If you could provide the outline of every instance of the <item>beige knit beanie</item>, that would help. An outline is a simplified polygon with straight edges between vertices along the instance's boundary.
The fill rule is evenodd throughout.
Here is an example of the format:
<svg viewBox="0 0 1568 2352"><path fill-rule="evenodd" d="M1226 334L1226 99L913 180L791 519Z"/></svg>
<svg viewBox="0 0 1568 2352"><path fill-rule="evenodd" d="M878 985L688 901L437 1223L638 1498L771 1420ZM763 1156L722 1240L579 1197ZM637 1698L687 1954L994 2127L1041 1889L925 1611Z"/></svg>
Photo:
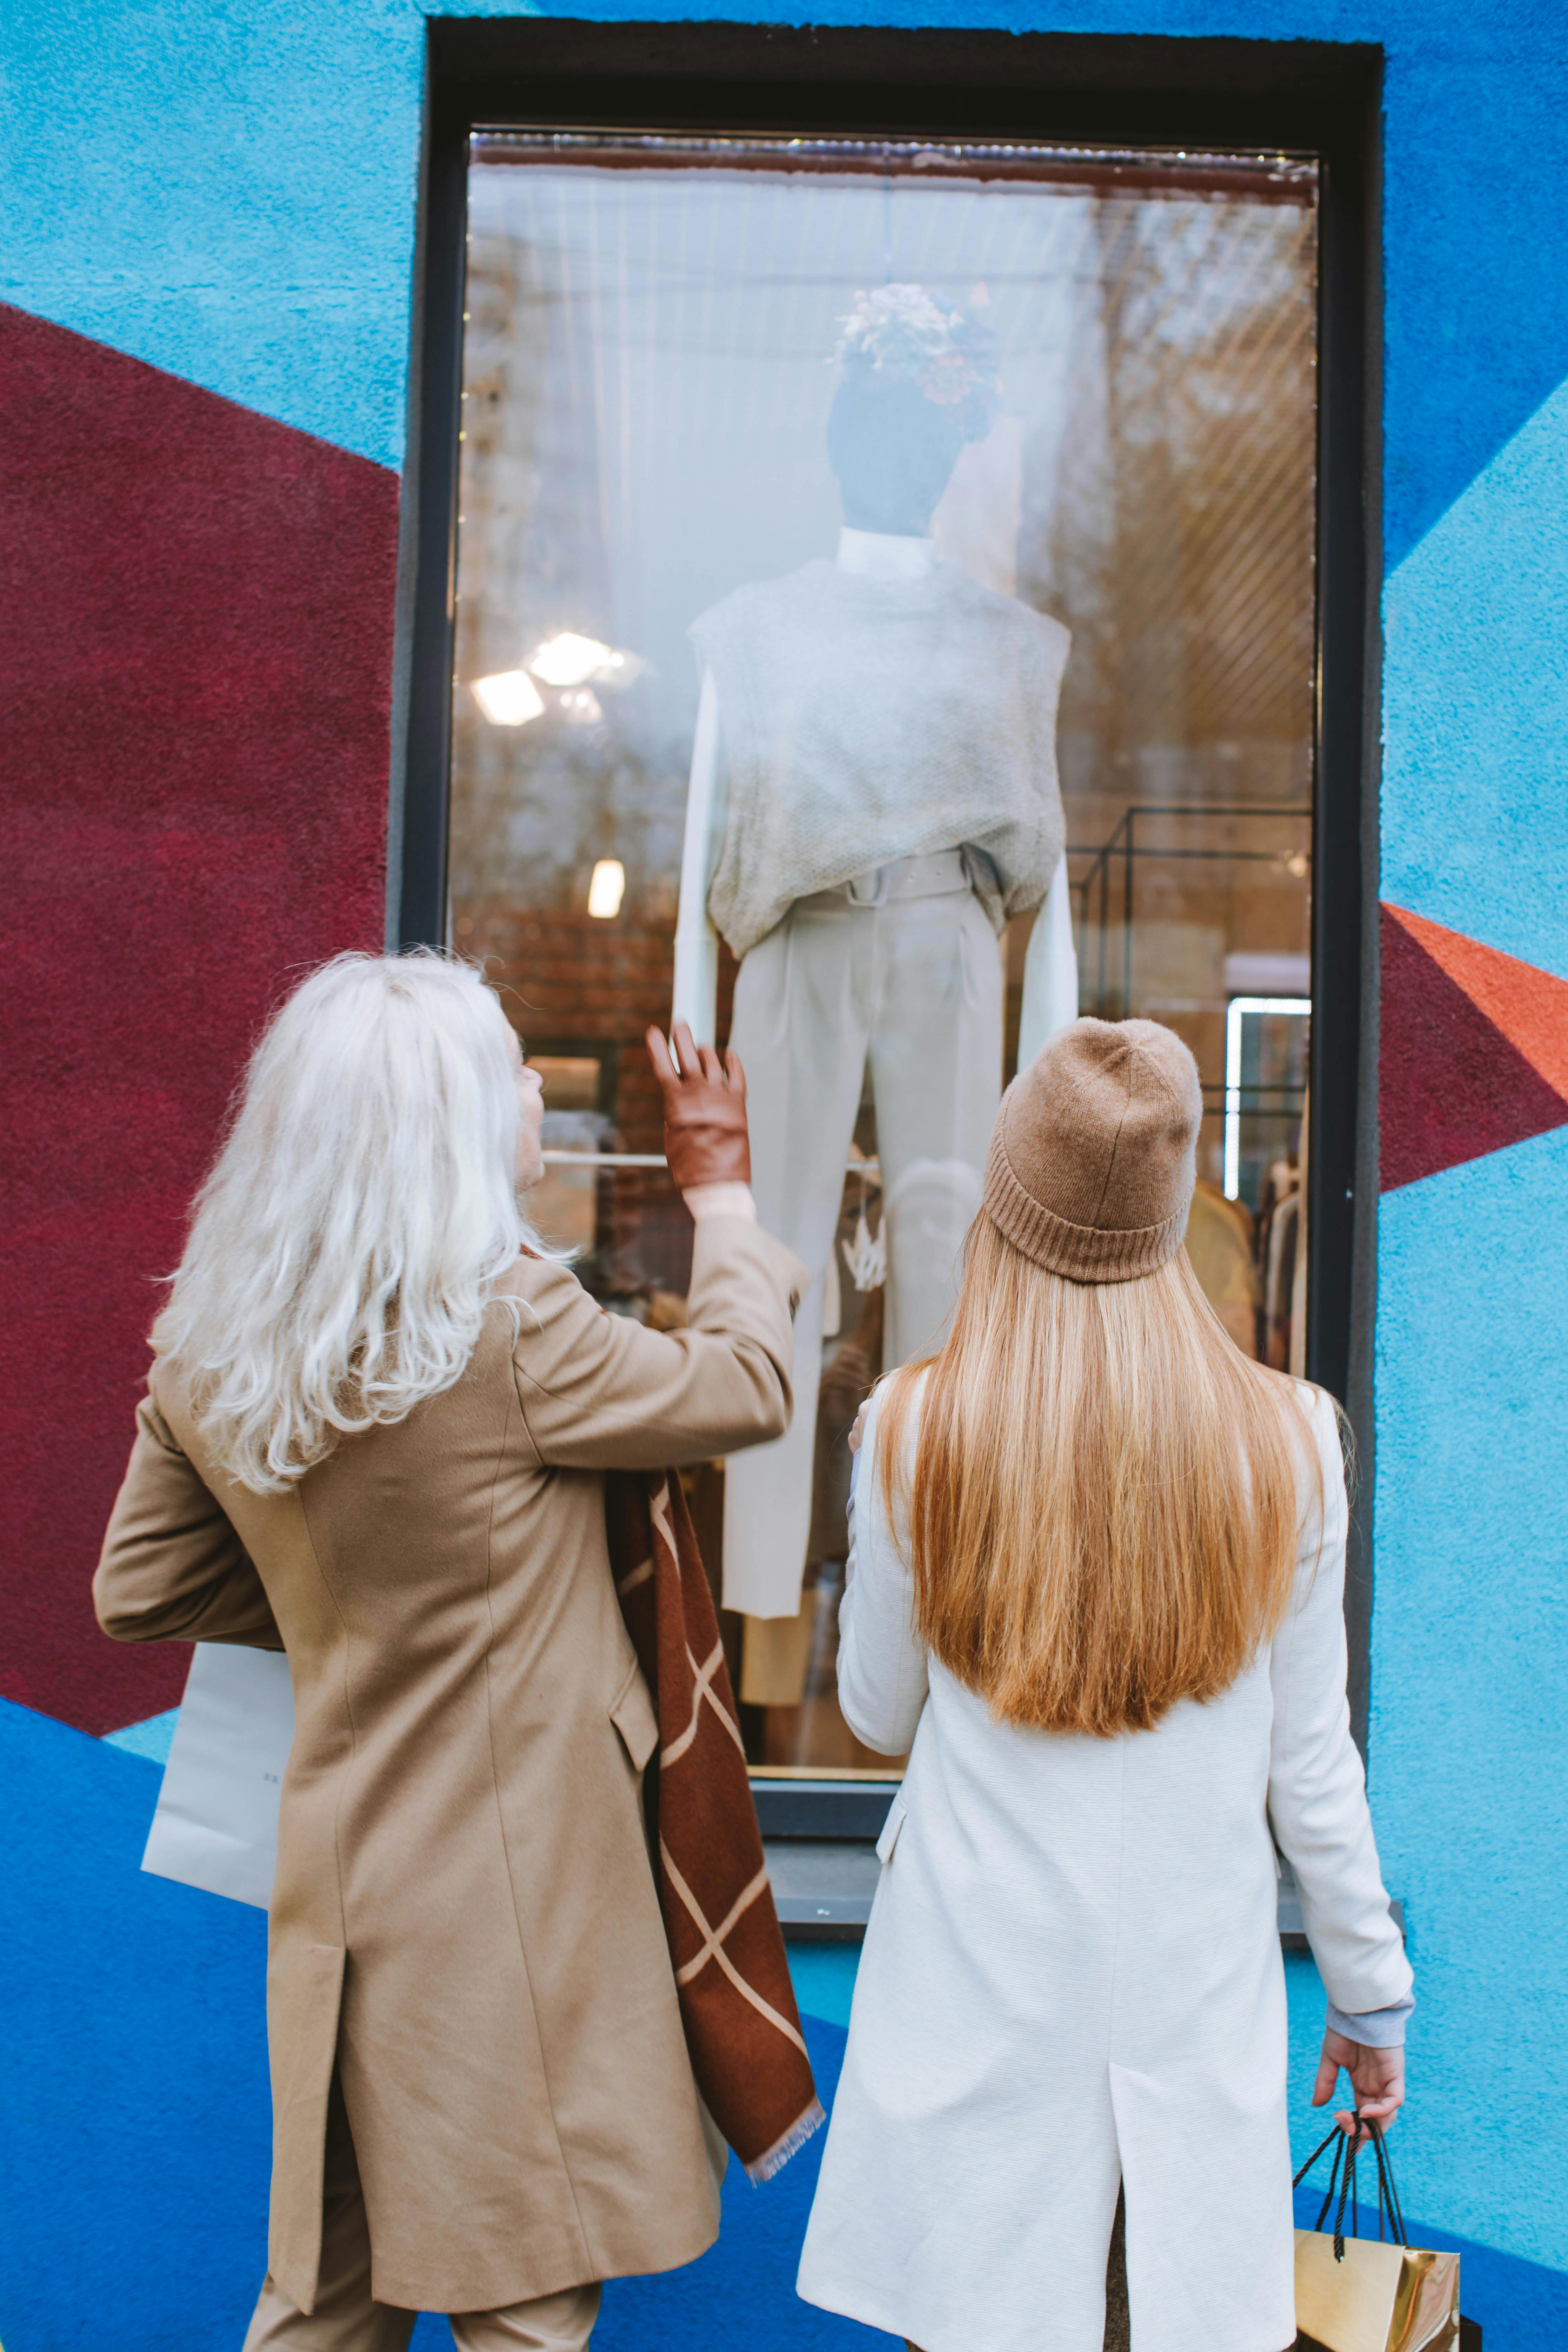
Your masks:
<svg viewBox="0 0 1568 2352"><path fill-rule="evenodd" d="M1086 1017L1056 1034L1005 1092L991 1139L984 1181L984 1205L997 1228L1025 1256L1062 1276L1081 1283L1123 1282L1152 1273L1171 1260L1182 1244L1195 1181L1195 1144L1203 1109L1198 1071L1189 1048L1170 1030L1147 1019L1111 1024Z"/></svg>

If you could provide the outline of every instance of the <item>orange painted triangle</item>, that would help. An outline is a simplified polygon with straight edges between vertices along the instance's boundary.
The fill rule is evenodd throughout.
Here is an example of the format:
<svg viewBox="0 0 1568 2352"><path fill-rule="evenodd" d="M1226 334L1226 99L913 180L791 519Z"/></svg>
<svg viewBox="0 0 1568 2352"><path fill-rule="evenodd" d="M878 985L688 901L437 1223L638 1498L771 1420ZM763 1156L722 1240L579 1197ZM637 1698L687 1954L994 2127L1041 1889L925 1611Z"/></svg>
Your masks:
<svg viewBox="0 0 1568 2352"><path fill-rule="evenodd" d="M1385 901L1385 912L1405 931L1556 1092L1568 1099L1568 982Z"/></svg>

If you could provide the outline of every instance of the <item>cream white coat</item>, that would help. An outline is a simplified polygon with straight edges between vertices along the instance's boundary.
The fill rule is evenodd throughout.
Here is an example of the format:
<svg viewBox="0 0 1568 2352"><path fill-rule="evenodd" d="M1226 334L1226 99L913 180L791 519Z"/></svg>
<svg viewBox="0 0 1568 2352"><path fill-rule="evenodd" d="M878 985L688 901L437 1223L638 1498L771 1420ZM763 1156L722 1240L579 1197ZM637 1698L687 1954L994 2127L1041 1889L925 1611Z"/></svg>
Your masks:
<svg viewBox="0 0 1568 2352"><path fill-rule="evenodd" d="M1101 2352L1106 2258L1120 2181L1124 2181L1132 2352L1279 2352L1294 2339L1292 2218L1286 2103L1287 2027L1274 1842L1296 1867L1309 1937L1331 2002L1356 2012L1402 2001L1412 1978L1384 1892L1348 1714L1342 1599L1347 1507L1336 1421L1326 1397L1305 1390L1322 1484L1304 1454L1299 1561L1292 1608L1271 1647L1216 1701L1177 1706L1154 1730L1102 1741L1005 1727L927 1654L912 1630L912 1581L879 1496L876 1407L869 1415L857 1487L855 1541L840 1624L839 1696L847 1722L869 1746L911 1759L879 1849L883 1866L856 1988L847 2048L798 2278L805 2299L939 2352Z"/></svg>

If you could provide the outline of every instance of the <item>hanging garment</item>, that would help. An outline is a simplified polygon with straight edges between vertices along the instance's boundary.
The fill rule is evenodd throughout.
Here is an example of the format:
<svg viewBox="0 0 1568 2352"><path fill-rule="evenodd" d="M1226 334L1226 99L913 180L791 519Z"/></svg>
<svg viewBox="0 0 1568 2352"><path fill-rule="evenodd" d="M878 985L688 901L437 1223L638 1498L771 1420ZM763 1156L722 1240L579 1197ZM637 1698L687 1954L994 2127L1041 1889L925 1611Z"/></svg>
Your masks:
<svg viewBox="0 0 1568 2352"><path fill-rule="evenodd" d="M1257 1325L1258 1286L1251 1255L1250 1219L1242 1204L1229 1201L1212 1185L1199 1180L1190 1209L1184 1245L1202 1290L1233 1339L1251 1358L1258 1353Z"/></svg>
<svg viewBox="0 0 1568 2352"><path fill-rule="evenodd" d="M1044 901L1065 842L1054 737L1059 686L1071 638L1060 624L942 563L916 578L868 577L820 559L783 578L742 587L700 617L689 632L700 660L716 681L730 773L725 831L708 902L714 924L742 958L804 898L881 864L967 842L984 853L992 870L981 883L993 927Z"/></svg>
<svg viewBox="0 0 1568 2352"><path fill-rule="evenodd" d="M766 1618L749 1616L742 1619L742 1701L748 1706L795 1708L804 1700L816 1627L816 1596L815 1586L805 1586L798 1612L792 1617ZM770 1752L762 1760L775 1761Z"/></svg>
<svg viewBox="0 0 1568 2352"><path fill-rule="evenodd" d="M1291 1318L1295 1282L1295 1265L1300 1217L1300 1193L1289 1192L1276 1202L1269 1223L1265 1291L1266 1360L1276 1370L1287 1369L1291 1354Z"/></svg>
<svg viewBox="0 0 1568 2352"><path fill-rule="evenodd" d="M825 1362L819 1394L812 1516L805 1565L809 1570L825 1560L843 1561L847 1550L847 1516L852 1458L847 1440L861 1405L880 1375L886 1298L884 1265L882 1283L859 1295L848 1292L858 1310L854 1330Z"/></svg>
<svg viewBox="0 0 1568 2352"><path fill-rule="evenodd" d="M803 898L744 960L736 982L731 1042L746 1068L753 1187L760 1222L814 1272L795 1318L793 1423L783 1438L732 1459L726 1471L724 1605L758 1618L797 1614L811 1523L825 1265L837 1232L847 1160L868 1060L874 1091L888 1255L883 1361L890 1366L941 1340L954 1300L961 1244L980 1199L982 1168L1001 1096L1004 988L997 941L957 851L892 874L885 904L855 904L843 889Z"/></svg>
<svg viewBox="0 0 1568 2352"><path fill-rule="evenodd" d="M1355 2013L1405 2002L1412 1978L1384 1886L1346 1703L1343 1587L1347 1507L1337 1423L1328 1397L1313 1391L1300 1446L1300 1529L1292 1603L1271 1643L1209 1703L1179 1702L1153 1729L1100 1739L1000 1724L986 1703L931 1659L916 1634L906 1534L883 1509L875 1402L858 1459L851 1571L840 1616L838 1696L849 1727L885 1753L914 1745L878 1849L883 1867L863 1948L849 2036L798 2276L805 2299L935 2352L1102 2352L1108 2252L1120 2184L1123 2184L1131 2352L1277 2352L1294 2339L1294 2233L1286 2097L1287 2021L1274 1839L1296 1868L1312 1952L1332 2003Z"/></svg>

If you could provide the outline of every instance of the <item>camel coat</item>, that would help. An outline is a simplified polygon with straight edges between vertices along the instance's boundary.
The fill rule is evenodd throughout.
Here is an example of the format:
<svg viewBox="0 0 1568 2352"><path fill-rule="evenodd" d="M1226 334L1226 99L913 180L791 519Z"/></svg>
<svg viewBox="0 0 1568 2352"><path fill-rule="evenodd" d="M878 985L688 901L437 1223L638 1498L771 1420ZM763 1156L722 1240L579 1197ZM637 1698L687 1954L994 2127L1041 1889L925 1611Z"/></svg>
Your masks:
<svg viewBox="0 0 1568 2352"><path fill-rule="evenodd" d="M600 1310L565 1267L525 1258L502 1285L463 1379L398 1424L347 1438L286 1495L258 1496L207 1467L176 1376L156 1364L93 1587L100 1623L115 1639L223 1640L287 1651L296 1708L270 1911L268 2018L275 2113L269 2263L276 2282L307 2313L318 2290L326 2105L336 2065L363 2182L377 2302L415 2310L489 2310L616 2274L660 2271L695 2259L717 2235L717 2202L644 1832L640 1775L658 1740L654 1713L613 1590L605 1546L605 1472L700 1460L778 1436L790 1417L791 1312L805 1276L792 1256L754 1225L721 1216L697 1227L687 1329L663 1335Z"/></svg>
<svg viewBox="0 0 1568 2352"><path fill-rule="evenodd" d="M1334 1413L1323 1394L1309 1391L1314 1461L1302 1445L1299 1556L1292 1604L1270 1645L1212 1703L1180 1702L1151 1730L1099 1739L1005 1726L931 1657L915 1635L905 1537L882 1509L877 1411L869 1416L856 1486L854 1549L840 1622L837 1687L846 1719L869 1746L913 1752L878 1850L884 1865L856 1985L847 2046L800 2267L803 2297L935 2352L1102 2352L1108 2247L1121 2183L1132 2352L1278 2352L1295 2339L1291 2173L1286 2108L1286 2014L1274 1840L1295 1865L1309 1937L1331 2002L1357 2013L1403 2001L1412 1979L1384 1887L1345 1698L1345 1486Z"/></svg>

